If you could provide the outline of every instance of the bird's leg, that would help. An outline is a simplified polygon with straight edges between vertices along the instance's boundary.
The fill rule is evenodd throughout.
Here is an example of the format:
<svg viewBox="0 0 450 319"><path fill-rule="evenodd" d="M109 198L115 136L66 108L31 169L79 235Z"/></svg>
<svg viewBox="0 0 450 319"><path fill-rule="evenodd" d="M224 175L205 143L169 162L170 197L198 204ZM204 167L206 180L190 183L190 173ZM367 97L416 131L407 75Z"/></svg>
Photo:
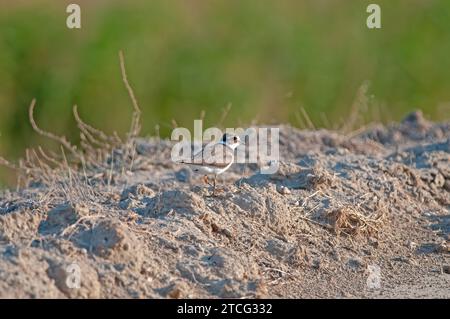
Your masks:
<svg viewBox="0 0 450 319"><path fill-rule="evenodd" d="M216 184L217 175L215 173L213 183L213 196L215 196Z"/></svg>
<svg viewBox="0 0 450 319"><path fill-rule="evenodd" d="M212 196L215 196L215 181L214 179L214 184L212 184L209 180L207 174L206 176L205 174L203 179L205 183L206 184L212 187L213 187L213 192Z"/></svg>

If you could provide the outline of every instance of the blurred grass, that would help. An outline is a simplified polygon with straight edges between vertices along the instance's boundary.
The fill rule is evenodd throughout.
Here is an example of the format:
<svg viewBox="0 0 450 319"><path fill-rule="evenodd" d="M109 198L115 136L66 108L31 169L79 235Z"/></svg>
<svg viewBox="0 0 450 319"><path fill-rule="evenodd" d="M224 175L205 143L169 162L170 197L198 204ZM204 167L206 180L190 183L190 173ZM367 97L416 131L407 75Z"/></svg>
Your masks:
<svg viewBox="0 0 450 319"><path fill-rule="evenodd" d="M79 137L71 112L72 105L77 104L82 117L92 124L108 132L125 132L129 126L131 106L121 81L117 52L124 49L129 77L143 109L143 133L151 135L158 123L162 136L170 134L172 117L181 126L191 128L202 109L206 111L206 126L215 125L227 103L233 106L224 124L233 127L244 125L255 119L261 122L290 122L296 126L299 109L302 105L317 126L332 126L345 121L359 87L366 80L370 81L369 94L375 95L365 120L397 120L408 111L419 108L432 119L448 118L450 99L450 2L446 0L376 0L382 8L382 30L369 30L366 26L366 6L373 1L293 0L274 1L264 0L233 1L229 0L203 1L199 0L105 1L76 1L82 6L82 30L67 30L65 8L70 1L0 1L0 154L8 158L22 156L25 147L49 143L32 132L27 117L27 108L32 98L37 97L36 118L41 127L66 135L75 142ZM0 167L0 183L11 183L11 174Z"/></svg>

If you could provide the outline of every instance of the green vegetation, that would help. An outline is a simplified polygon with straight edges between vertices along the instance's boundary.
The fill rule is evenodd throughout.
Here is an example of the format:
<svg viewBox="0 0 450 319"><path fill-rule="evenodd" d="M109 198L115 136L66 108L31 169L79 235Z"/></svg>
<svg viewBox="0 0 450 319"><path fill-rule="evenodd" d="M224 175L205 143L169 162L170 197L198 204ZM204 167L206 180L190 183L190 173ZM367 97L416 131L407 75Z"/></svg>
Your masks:
<svg viewBox="0 0 450 319"><path fill-rule="evenodd" d="M126 56L129 76L143 110L143 132L150 135L155 134L155 125L159 124L161 134L167 136L174 118L179 125L190 127L202 110L206 111L206 125L214 125L228 103L233 105L224 124L235 127L256 119L261 122L289 122L299 126L297 118L302 105L317 126L340 125L349 113L358 90L365 81L369 81L369 104L365 118L385 121L397 119L410 110L420 108L432 119L441 119L450 115L450 2L446 0L377 0L382 9L382 30L369 30L366 26L366 7L371 1L220 0L216 1L153 0L149 1L78 1L82 8L82 30L69 30L65 24L67 3L58 1L38 1L18 3L1 1L0 9L0 154L13 159L23 154L25 146L50 143L33 133L27 119L27 108L33 97L37 98L36 119L40 126L77 141L78 131L72 116L72 105L77 104L82 117L92 124L108 132L126 132L130 121L131 106L121 80L117 52L122 48Z"/></svg>

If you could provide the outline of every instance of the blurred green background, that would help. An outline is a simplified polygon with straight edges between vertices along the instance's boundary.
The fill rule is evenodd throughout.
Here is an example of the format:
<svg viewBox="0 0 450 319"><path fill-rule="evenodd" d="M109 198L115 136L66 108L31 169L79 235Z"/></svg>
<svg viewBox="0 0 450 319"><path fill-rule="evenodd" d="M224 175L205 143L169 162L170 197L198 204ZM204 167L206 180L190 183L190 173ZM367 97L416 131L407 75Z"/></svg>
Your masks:
<svg viewBox="0 0 450 319"><path fill-rule="evenodd" d="M180 125L190 128L202 110L206 111L205 126L215 126L227 104L233 105L224 124L234 128L255 120L268 123L285 122L300 126L299 111L303 106L317 127L338 126L346 120L358 90L364 81L369 81L369 106L365 111L365 120L398 121L406 112L419 108L431 119L448 118L450 101L450 0L387 0L383 1L293 0L254 0L234 1L230 0L72 1L20 1L0 0L0 155L13 160L22 155L26 147L41 144L50 147L58 147L33 133L27 117L27 109L33 97L37 97L36 118L41 127L69 137L75 143L78 139L78 131L72 117L72 106L77 103L81 115L87 122L108 132L117 131L122 134L130 127L131 105L121 80L117 50L124 49L129 78L143 110L143 135L154 135L157 123L163 136L170 134L172 118ZM369 30L366 26L366 6L374 1L382 7L382 30ZM66 6L74 1L82 8L82 29L72 31L66 27ZM0 186L14 182L10 171L0 167Z"/></svg>

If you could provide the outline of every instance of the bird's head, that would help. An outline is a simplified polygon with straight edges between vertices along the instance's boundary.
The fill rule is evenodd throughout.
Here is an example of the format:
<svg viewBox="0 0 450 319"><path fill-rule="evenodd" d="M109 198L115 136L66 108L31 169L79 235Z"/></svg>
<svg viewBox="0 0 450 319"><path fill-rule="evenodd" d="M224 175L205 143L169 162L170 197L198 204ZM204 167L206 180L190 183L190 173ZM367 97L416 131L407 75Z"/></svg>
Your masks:
<svg viewBox="0 0 450 319"><path fill-rule="evenodd" d="M226 133L222 136L221 143L227 145L233 149L234 149L239 146L241 141L238 135Z"/></svg>

